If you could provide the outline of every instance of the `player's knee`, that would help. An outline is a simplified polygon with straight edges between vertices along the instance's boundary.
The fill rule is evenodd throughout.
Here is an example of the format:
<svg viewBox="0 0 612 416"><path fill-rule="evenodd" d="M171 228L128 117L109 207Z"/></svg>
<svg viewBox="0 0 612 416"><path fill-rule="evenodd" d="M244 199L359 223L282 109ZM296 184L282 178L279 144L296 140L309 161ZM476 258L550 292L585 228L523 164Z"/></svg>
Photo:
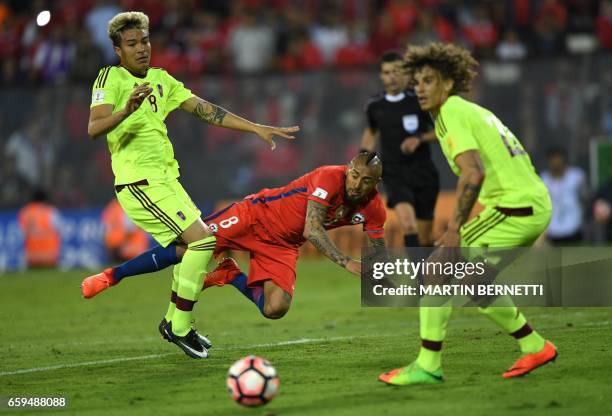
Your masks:
<svg viewBox="0 0 612 416"><path fill-rule="evenodd" d="M263 310L262 312L265 317L269 319L280 319L286 314L290 307L292 298L291 295L278 286L271 280L267 280L264 284L265 301Z"/></svg>
<svg viewBox="0 0 612 416"><path fill-rule="evenodd" d="M279 319L283 317L287 313L289 306L282 303L276 302L267 302L264 306L263 314L266 318L271 319Z"/></svg>
<svg viewBox="0 0 612 416"><path fill-rule="evenodd" d="M214 234L211 228L207 225L206 226L205 224L204 229L202 232L204 236L203 238L207 238L214 235Z"/></svg>
<svg viewBox="0 0 612 416"><path fill-rule="evenodd" d="M202 240L214 235L212 231L201 219L198 219L185 230L180 236L180 240L186 244Z"/></svg>
<svg viewBox="0 0 612 416"><path fill-rule="evenodd" d="M185 244L181 243L175 243L176 255L176 256L178 260L182 260L183 257L187 249L187 247Z"/></svg>
<svg viewBox="0 0 612 416"><path fill-rule="evenodd" d="M400 219L400 225L404 234L406 235L417 234L418 230L416 222L409 218L403 218L405 219Z"/></svg>
<svg viewBox="0 0 612 416"><path fill-rule="evenodd" d="M288 311L290 307L291 303L291 298L283 290L279 290L272 293L265 301L263 314L266 318L271 319L279 319L283 317Z"/></svg>

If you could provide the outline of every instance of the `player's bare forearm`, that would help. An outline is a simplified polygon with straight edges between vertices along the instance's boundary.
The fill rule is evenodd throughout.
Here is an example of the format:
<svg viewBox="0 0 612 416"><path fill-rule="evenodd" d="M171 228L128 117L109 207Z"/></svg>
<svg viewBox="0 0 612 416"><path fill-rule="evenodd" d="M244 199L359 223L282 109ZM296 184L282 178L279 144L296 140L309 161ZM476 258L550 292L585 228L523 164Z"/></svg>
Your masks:
<svg viewBox="0 0 612 416"><path fill-rule="evenodd" d="M314 232L309 235L308 239L321 253L340 266L345 268L350 259L350 258L342 253L329 238L329 237L324 229L320 230L313 230Z"/></svg>
<svg viewBox="0 0 612 416"><path fill-rule="evenodd" d="M368 237L369 244L372 249L366 252L366 256L362 258L362 261L369 262L389 261L387 252L384 238L374 238Z"/></svg>
<svg viewBox="0 0 612 416"><path fill-rule="evenodd" d="M125 106L117 112L113 113L114 105L109 103L96 106L91 108L88 126L88 135L93 139L101 135L109 132L116 128L119 124L133 113L139 109L143 102L153 91L148 82L135 86L127 100Z"/></svg>
<svg viewBox="0 0 612 416"><path fill-rule="evenodd" d="M110 116L94 120L91 120L88 124L88 134L91 139L94 139L103 135L111 131L121 123L127 116L125 110L120 110L119 112L111 114Z"/></svg>
<svg viewBox="0 0 612 416"><path fill-rule="evenodd" d="M384 249L386 247L384 238L372 238L368 237L369 242L370 246L376 249L380 249L380 248Z"/></svg>
<svg viewBox="0 0 612 416"><path fill-rule="evenodd" d="M308 201L304 232L304 237L309 241L324 255L337 264L344 268L351 259L342 253L330 239L323 225L327 212L327 208L321 204L314 201Z"/></svg>
<svg viewBox="0 0 612 416"><path fill-rule="evenodd" d="M91 139L94 139L103 135L111 131L119 125L127 116L125 109L123 109L117 112L106 115L97 114L103 111L96 111L98 107L94 107L91 111L90 119L88 125L88 134ZM110 106L110 113L112 110L112 106Z"/></svg>
<svg viewBox="0 0 612 416"><path fill-rule="evenodd" d="M239 131L254 132L255 130L255 124L230 112L227 110L217 105L207 101L199 97L194 96L184 102L181 106L182 109L192 114L199 119L209 124L215 125Z"/></svg>
<svg viewBox="0 0 612 416"><path fill-rule="evenodd" d="M451 221L449 223L449 229L458 230L467 220L471 211L473 208L478 197L481 187L482 186L470 183L459 183L458 186L459 194L455 211Z"/></svg>
<svg viewBox="0 0 612 416"><path fill-rule="evenodd" d="M461 171L457 187L458 198L455 210L448 227L452 230L456 231L466 222L478 198L485 175L484 168L477 150L470 150L462 153L455 158L455 162Z"/></svg>
<svg viewBox="0 0 612 416"><path fill-rule="evenodd" d="M361 146L361 148L367 150L371 152L375 150L376 143L377 137L377 132L369 127L366 127L362 135Z"/></svg>
<svg viewBox="0 0 612 416"><path fill-rule="evenodd" d="M294 139L293 133L299 131L299 126L281 127L267 126L251 122L228 111L197 96L193 96L181 104L180 108L207 123L235 130L255 133L259 138L264 140L273 151L276 145L272 137L277 136L287 139Z"/></svg>

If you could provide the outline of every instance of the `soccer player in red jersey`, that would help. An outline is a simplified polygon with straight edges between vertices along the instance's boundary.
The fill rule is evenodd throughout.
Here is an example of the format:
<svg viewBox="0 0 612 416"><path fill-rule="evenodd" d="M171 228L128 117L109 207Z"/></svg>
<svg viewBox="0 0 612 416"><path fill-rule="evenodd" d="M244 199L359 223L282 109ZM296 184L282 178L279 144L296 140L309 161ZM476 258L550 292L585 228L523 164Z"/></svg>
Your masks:
<svg viewBox="0 0 612 416"><path fill-rule="evenodd" d="M296 276L295 269L300 246L308 240L325 256L351 273L360 275L361 263L342 253L331 240L326 231L343 225L362 224L372 246L384 247L384 225L386 218L386 209L376 189L382 174L382 164L376 153L364 152L352 159L348 166L324 166L316 169L280 188L264 189L205 218L205 222L213 231L217 240L215 255L227 250L246 251L250 253L249 275L242 272L233 259L224 259L213 272L206 274L203 289L213 286L233 285L256 305L265 317L273 319L282 318L290 308ZM88 287L92 289L88 297L92 297L126 276L150 272L158 270L154 267L115 278L118 267L90 277ZM113 282L107 282L108 276L112 276ZM173 313L171 304L167 315ZM149 251L140 256L149 256ZM173 291L171 299L177 297ZM178 258L182 254L177 250Z"/></svg>

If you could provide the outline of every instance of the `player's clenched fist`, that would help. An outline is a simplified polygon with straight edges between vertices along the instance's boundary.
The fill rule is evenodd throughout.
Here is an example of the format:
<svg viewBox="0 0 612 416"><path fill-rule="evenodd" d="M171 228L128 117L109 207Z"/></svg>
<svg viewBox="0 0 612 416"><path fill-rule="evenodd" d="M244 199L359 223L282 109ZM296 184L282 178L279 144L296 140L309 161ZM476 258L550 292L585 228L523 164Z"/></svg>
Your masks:
<svg viewBox="0 0 612 416"><path fill-rule="evenodd" d="M150 86L148 82L146 82L136 87L135 87L128 100L125 107L126 114L129 115L136 111L140 106L144 100L153 90Z"/></svg>

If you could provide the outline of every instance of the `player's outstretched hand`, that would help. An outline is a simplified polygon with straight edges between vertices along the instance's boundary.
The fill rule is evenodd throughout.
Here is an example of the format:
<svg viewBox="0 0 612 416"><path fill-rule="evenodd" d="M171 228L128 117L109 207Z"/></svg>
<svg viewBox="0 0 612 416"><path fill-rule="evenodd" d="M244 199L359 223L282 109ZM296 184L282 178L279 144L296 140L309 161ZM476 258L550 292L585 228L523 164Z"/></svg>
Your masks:
<svg viewBox="0 0 612 416"><path fill-rule="evenodd" d="M126 104L125 109L128 116L137 110L148 95L150 95L153 90L149 85L149 82L146 82L134 88Z"/></svg>
<svg viewBox="0 0 612 416"><path fill-rule="evenodd" d="M284 127L278 127L261 125L257 124L254 132L261 138L270 146L271 150L275 150L276 144L272 137L277 136L282 137L291 140L295 138L292 134L300 130L300 126Z"/></svg>
<svg viewBox="0 0 612 416"><path fill-rule="evenodd" d="M353 260L349 260L345 266L346 270L355 275L360 276L361 274L361 262Z"/></svg>

